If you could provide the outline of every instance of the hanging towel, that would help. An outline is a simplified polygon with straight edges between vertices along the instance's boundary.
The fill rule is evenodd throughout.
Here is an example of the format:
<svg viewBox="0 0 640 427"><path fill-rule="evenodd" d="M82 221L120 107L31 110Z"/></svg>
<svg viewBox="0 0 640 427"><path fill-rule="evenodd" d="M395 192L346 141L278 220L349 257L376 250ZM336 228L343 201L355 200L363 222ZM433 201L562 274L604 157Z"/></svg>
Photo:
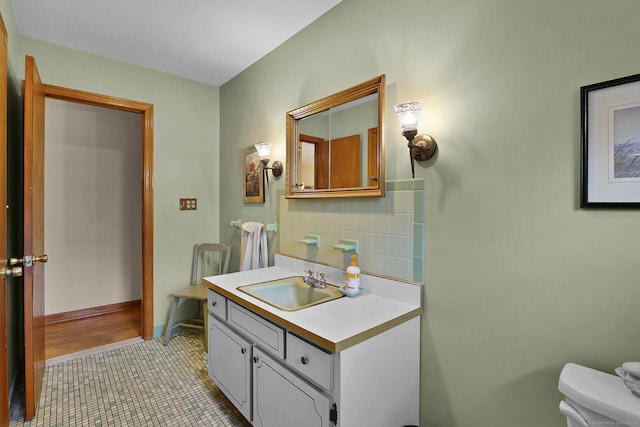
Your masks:
<svg viewBox="0 0 640 427"><path fill-rule="evenodd" d="M249 270L266 267L268 266L268 254L266 230L262 223L254 222L246 222L242 224L240 271L244 271Z"/></svg>

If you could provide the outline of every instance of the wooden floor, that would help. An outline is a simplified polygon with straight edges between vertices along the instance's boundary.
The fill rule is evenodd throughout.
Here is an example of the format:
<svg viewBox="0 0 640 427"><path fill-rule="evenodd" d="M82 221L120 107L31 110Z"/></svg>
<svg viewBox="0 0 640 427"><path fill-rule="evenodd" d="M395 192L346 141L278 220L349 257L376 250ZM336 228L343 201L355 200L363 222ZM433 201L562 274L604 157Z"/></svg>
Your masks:
<svg viewBox="0 0 640 427"><path fill-rule="evenodd" d="M142 336L142 316L140 305L117 312L97 315L80 319L61 322L45 325L45 358L48 359L84 350Z"/></svg>

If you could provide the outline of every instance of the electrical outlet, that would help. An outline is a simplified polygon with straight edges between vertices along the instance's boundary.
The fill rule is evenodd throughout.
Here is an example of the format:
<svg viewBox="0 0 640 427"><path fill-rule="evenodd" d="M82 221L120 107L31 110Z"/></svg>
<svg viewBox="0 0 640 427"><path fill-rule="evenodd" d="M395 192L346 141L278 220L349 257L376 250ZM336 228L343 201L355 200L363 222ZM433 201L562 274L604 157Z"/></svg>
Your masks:
<svg viewBox="0 0 640 427"><path fill-rule="evenodd" d="M197 199L195 198L180 198L179 202L179 206L180 210L196 210L197 208Z"/></svg>

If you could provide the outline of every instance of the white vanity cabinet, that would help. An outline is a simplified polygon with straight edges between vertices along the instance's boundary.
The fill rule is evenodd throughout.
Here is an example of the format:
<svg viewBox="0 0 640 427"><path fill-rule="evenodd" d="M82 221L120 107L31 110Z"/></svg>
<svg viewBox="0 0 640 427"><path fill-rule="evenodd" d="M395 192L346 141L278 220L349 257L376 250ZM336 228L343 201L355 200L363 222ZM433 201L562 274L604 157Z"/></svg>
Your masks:
<svg viewBox="0 0 640 427"><path fill-rule="evenodd" d="M207 359L210 377L242 414L256 426L265 427L309 426L331 427L331 418L336 416L331 397L318 389L285 367L285 330L279 326L210 290L208 303L209 311L209 354ZM301 360L307 363L308 351L304 351L304 344L292 344L299 351ZM332 373L325 370L324 374L328 380ZM288 337L293 343L296 338Z"/></svg>
<svg viewBox="0 0 640 427"><path fill-rule="evenodd" d="M256 427L399 427L419 423L419 409L420 317L411 314L384 327L369 327L356 337L348 335L341 341L333 341L334 350L312 339L316 334L313 325L302 328L293 320L304 318L305 314L289 316L280 313L260 312L253 304L224 288L225 296L209 288L209 348L208 363L209 375L240 412ZM352 320L354 313L368 312L371 318L383 307L388 311L394 308L385 300L373 297L357 301L348 301L344 316ZM317 321L325 325L331 322L344 329L341 319L332 310L329 302L323 309L306 312L318 314ZM411 313L415 308L407 307L405 311Z"/></svg>
<svg viewBox="0 0 640 427"><path fill-rule="evenodd" d="M302 377L285 363L285 339L289 341L290 348L294 350L292 364L310 368L318 383L330 385L333 373L329 371L330 363L321 363L320 354L329 359L333 356L290 334L286 334L284 329L210 290L209 295L209 344L208 365L209 375L229 399L254 426L267 427L331 427L337 415L331 396Z"/></svg>

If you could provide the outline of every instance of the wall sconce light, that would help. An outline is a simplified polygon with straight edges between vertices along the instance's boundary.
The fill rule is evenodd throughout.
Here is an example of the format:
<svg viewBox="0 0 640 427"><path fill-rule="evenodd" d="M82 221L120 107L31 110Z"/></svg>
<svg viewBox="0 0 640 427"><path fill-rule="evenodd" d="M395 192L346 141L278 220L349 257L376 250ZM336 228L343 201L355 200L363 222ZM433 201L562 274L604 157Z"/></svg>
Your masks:
<svg viewBox="0 0 640 427"><path fill-rule="evenodd" d="M267 185L269 186L268 174L267 170L271 170L274 177L280 177L283 171L283 166L281 162L277 160L273 162L272 167L268 167L270 156L271 143L267 143L261 142L262 143L254 144L258 152L259 158L262 163L263 167L263 174L266 178Z"/></svg>
<svg viewBox="0 0 640 427"><path fill-rule="evenodd" d="M437 149L437 145L435 139L429 135L423 134L418 135L417 127L423 102L409 102L399 104L394 107L400 121L402 128L402 134L408 141L408 145L410 152L411 165L412 173L412 177L415 178L414 165L414 160L423 161L430 159L435 153Z"/></svg>

